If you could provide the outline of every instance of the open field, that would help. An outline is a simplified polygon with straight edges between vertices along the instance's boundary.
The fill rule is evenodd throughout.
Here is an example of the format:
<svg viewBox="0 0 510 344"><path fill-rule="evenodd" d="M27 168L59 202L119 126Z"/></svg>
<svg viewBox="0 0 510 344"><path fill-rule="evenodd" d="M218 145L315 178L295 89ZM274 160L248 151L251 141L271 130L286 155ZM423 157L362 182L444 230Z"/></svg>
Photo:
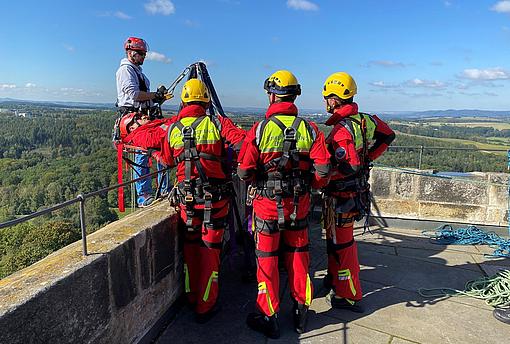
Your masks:
<svg viewBox="0 0 510 344"><path fill-rule="evenodd" d="M510 146L506 145L498 144L494 144L482 143L470 140L461 139L447 138L440 138L425 136L410 134L404 133L397 131L397 135L410 136L432 140L436 140L442 142L447 142L461 144L469 145L473 145L482 150L485 149L500 149L506 151L494 152L489 152L494 154L507 156L506 150L510 149Z"/></svg>
<svg viewBox="0 0 510 344"><path fill-rule="evenodd" d="M428 124L432 126L437 126L446 125L444 124L455 126L472 128L475 127L486 127L493 128L499 130L510 129L510 123L502 122L447 122L429 122Z"/></svg>

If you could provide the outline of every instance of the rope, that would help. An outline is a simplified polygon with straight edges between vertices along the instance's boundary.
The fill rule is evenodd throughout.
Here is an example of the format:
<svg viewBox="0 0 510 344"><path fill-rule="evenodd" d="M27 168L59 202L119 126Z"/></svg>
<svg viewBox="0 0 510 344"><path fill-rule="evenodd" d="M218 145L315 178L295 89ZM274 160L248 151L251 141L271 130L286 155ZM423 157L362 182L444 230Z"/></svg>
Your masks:
<svg viewBox="0 0 510 344"><path fill-rule="evenodd" d="M488 246L495 249L492 255L485 255L489 257L501 257L510 258L510 239L505 239L493 232L486 232L474 226L470 226L463 228L454 229L451 225L446 224L434 230L426 230L422 231L422 234L428 237L432 243L443 245L455 244L460 245L490 245Z"/></svg>
<svg viewBox="0 0 510 344"><path fill-rule="evenodd" d="M495 307L510 307L510 270L503 270L490 277L485 277L467 282L463 291L451 288L431 288L433 289L420 288L418 291L421 296L426 297L461 296L466 296L484 300L487 305ZM454 229L451 225L446 224L432 231L422 231L423 234L428 237L432 243L445 245L449 244L468 245L488 245L494 249L493 255L486 255L492 257L505 257L510 258L510 239L505 239L493 232L486 232L474 226L469 226L465 228Z"/></svg>
<svg viewBox="0 0 510 344"><path fill-rule="evenodd" d="M490 277L484 277L480 279L467 282L463 291L451 288L431 288L433 289L420 288L418 292L421 296L426 297L459 296L466 296L475 298L485 300L486 304L493 307L510 307L510 270L503 270Z"/></svg>

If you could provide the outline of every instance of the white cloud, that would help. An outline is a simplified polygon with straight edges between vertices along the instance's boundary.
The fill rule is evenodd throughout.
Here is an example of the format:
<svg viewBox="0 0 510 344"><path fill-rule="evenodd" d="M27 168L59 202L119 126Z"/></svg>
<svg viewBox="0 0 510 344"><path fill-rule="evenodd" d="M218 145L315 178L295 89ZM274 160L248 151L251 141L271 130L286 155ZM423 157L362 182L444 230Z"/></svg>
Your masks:
<svg viewBox="0 0 510 344"><path fill-rule="evenodd" d="M197 21L192 20L190 19L186 19L184 22L184 23L187 27L196 28L200 26L199 22Z"/></svg>
<svg viewBox="0 0 510 344"><path fill-rule="evenodd" d="M147 60L158 61L158 62L169 63L171 62L171 59L167 57L163 54L153 51L148 51L146 57Z"/></svg>
<svg viewBox="0 0 510 344"><path fill-rule="evenodd" d="M115 17L119 19L126 20L128 20L134 18L124 12L120 11L110 12L112 11L107 11L105 12L101 12L96 15L99 17Z"/></svg>
<svg viewBox="0 0 510 344"><path fill-rule="evenodd" d="M115 17L120 19L127 20L132 19L132 17L121 11L117 11L112 15Z"/></svg>
<svg viewBox="0 0 510 344"><path fill-rule="evenodd" d="M288 0L287 3L287 7L291 8L295 10L313 11L317 11L319 9L318 5L310 1L306 0Z"/></svg>
<svg viewBox="0 0 510 344"><path fill-rule="evenodd" d="M504 1L500 1L498 2L490 8L493 11L500 13L509 13L510 15L510 1L506 0Z"/></svg>
<svg viewBox="0 0 510 344"><path fill-rule="evenodd" d="M36 86L36 84L34 83L29 83L31 82L25 84L25 88L35 88Z"/></svg>
<svg viewBox="0 0 510 344"><path fill-rule="evenodd" d="M75 50L74 46L72 46L68 44L66 44L64 43L63 45L66 50L70 52L74 52Z"/></svg>
<svg viewBox="0 0 510 344"><path fill-rule="evenodd" d="M417 78L405 82L409 86L415 87L430 88L441 89L446 87L446 84L440 81L434 80L425 80Z"/></svg>
<svg viewBox="0 0 510 344"><path fill-rule="evenodd" d="M14 84L0 84L0 89L11 89L16 88L16 85Z"/></svg>
<svg viewBox="0 0 510 344"><path fill-rule="evenodd" d="M391 84L387 84L383 81L374 81L369 84L375 87L384 88L398 88L399 86L400 85Z"/></svg>
<svg viewBox="0 0 510 344"><path fill-rule="evenodd" d="M444 5L447 7L450 7L452 5L451 1L444 1Z"/></svg>
<svg viewBox="0 0 510 344"><path fill-rule="evenodd" d="M482 81L495 80L506 80L510 79L510 73L507 71L499 67L494 68L482 69L465 69L462 73L460 77L472 80Z"/></svg>
<svg viewBox="0 0 510 344"><path fill-rule="evenodd" d="M175 13L175 7L173 3L169 0L150 0L149 2L144 5L146 12L147 12L152 15L160 14L165 15L169 15Z"/></svg>
<svg viewBox="0 0 510 344"><path fill-rule="evenodd" d="M393 67L400 67L402 68L407 66L404 63L387 60L376 60L374 61L369 61L367 64L367 66L379 66L392 68Z"/></svg>

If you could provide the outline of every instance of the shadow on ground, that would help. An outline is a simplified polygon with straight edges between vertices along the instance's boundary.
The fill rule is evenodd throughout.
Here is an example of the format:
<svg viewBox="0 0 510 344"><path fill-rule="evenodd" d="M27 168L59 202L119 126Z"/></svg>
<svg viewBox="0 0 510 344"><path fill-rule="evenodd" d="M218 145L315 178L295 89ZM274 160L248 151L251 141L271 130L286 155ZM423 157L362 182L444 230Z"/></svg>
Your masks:
<svg viewBox="0 0 510 344"><path fill-rule="evenodd" d="M496 272L500 266L510 267L508 260L501 259L491 260L483 255L491 252L490 248L481 246L449 246L433 244L417 230L390 229L374 227L371 234L362 234L361 228L355 231L362 270L361 277L366 313L358 314L343 310L331 309L324 298L327 292L322 286L322 279L326 272L327 264L325 242L319 226L316 220L310 230L311 246L311 275L314 286L314 300L310 309L309 320L306 333L299 335L293 331L290 299L286 272L281 272L281 297L280 322L282 335L279 342L300 343L505 343L510 336L510 327L491 318L492 307L487 306L483 301L469 298L440 296L424 298L418 293L418 289L443 287L463 289L466 282ZM243 253L235 250L224 259L220 276L220 301L223 309L215 318L205 325L198 325L193 320L193 312L185 306L160 337L156 343L256 343L273 342L260 334L252 331L245 324L246 315L255 309L257 290L256 282L243 283L241 279L243 263Z"/></svg>

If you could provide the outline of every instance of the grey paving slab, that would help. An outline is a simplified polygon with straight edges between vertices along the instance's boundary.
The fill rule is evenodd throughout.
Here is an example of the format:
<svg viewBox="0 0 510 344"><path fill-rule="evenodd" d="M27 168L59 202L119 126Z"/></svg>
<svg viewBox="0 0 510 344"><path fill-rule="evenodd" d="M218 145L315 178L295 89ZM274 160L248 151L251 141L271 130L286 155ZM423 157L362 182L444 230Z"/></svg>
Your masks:
<svg viewBox="0 0 510 344"><path fill-rule="evenodd" d="M464 252L458 252L447 250L435 250L415 248L397 247L396 250L398 256L417 259L447 266L458 267L480 272L480 267L478 266L476 261L470 253Z"/></svg>
<svg viewBox="0 0 510 344"><path fill-rule="evenodd" d="M310 320L308 326L308 332L299 337L299 342L303 344L323 343L328 344L385 344L389 343L391 336L386 333L377 331L352 323L340 321L338 319L320 314L315 314Z"/></svg>
<svg viewBox="0 0 510 344"><path fill-rule="evenodd" d="M421 297L418 288L448 287L462 289L467 281L482 277L491 269L510 266L509 260L488 261L483 256L483 250L473 246L444 246L432 244L418 230L381 230L372 236L357 236L361 266L361 277L364 297L363 302L367 310L363 315L341 310L331 309L324 299L327 291L322 288L322 279L326 272L327 264L324 242L321 231L311 231L311 278L314 285L314 300L310 308L308 331L300 336L292 329L291 304L285 273L281 273L281 299L280 320L282 335L278 343L377 343L403 344L410 343L510 343L510 325L506 325L492 318L492 307L485 305L484 301L470 298L448 297ZM194 324L192 311L184 307L175 320L164 332L157 343L273 343L262 335L251 331L245 324L246 315L255 309L256 283L244 284L240 283L240 265L235 259L224 262L220 277L220 301L223 306L222 312L206 325Z"/></svg>

